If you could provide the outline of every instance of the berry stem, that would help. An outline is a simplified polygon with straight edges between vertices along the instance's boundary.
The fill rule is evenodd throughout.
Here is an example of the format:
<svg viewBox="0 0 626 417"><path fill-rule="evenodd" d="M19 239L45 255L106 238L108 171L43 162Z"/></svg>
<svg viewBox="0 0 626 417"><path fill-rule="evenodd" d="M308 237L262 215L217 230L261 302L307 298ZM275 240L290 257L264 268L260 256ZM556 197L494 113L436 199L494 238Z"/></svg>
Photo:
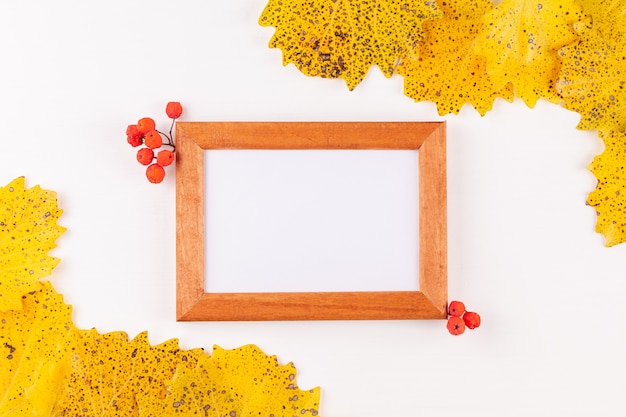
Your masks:
<svg viewBox="0 0 626 417"><path fill-rule="evenodd" d="M172 132L174 127L175 121L177 119L172 119L172 121L170 127L168 139L172 142L171 138L173 137ZM173 146L173 143L172 144Z"/></svg>
<svg viewBox="0 0 626 417"><path fill-rule="evenodd" d="M163 132L157 130L158 133L167 139L167 142L163 142L163 146L164 145L172 147L173 150L175 150L175 145L172 139L172 132L173 124L172 122L172 126L170 129L169 135Z"/></svg>

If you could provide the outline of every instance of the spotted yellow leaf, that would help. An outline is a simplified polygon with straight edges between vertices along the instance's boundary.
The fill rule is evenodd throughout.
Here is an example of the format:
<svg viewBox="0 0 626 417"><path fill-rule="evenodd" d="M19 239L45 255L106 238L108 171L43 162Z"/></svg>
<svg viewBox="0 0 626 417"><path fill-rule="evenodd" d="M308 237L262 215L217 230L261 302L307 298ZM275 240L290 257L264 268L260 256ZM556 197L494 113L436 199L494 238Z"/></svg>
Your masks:
<svg viewBox="0 0 626 417"><path fill-rule="evenodd" d="M55 247L55 241L66 229L55 223L62 212L57 206L56 192L41 189L38 185L27 190L24 185L24 177L19 177L0 189L0 312L12 309L20 309L22 305L21 299L22 295L39 288L37 280L50 274L52 270L58 263L58 259L49 256L48 252Z"/></svg>
<svg viewBox="0 0 626 417"><path fill-rule="evenodd" d="M476 45L476 52L487 59L487 71L496 89L501 89L509 83L513 84L516 96L521 98L530 108L534 107L538 99L544 99L558 104L561 100L554 87L560 66L557 52L560 48L575 41L577 37L573 29L573 24L580 21L584 15L582 10L575 0L504 0L483 17L486 27L483 33L479 35Z"/></svg>
<svg viewBox="0 0 626 417"><path fill-rule="evenodd" d="M584 6L585 12L591 17L590 24L607 38L617 39L621 36L626 36L626 25L624 25L624 19L626 19L626 0L585 0L580 3Z"/></svg>
<svg viewBox="0 0 626 417"><path fill-rule="evenodd" d="M228 351L215 346L212 356L200 357L196 368L180 367L168 387L168 395L162 399L142 395L138 399L142 417L173 416L249 417L289 417L296 416L309 417L318 415L319 399L319 388L306 391L300 390L296 383L296 371L292 363L280 366L276 357L267 355L254 345L248 345Z"/></svg>
<svg viewBox="0 0 626 417"><path fill-rule="evenodd" d="M404 94L418 101L428 100L437 104L438 112L441 116L449 113L458 114L463 105L470 103L482 116L491 109L496 98L501 97L508 101L513 101L512 84L507 84L496 90L487 72L486 59L474 52L476 36L484 30L483 16L493 8L491 0L452 0L438 3L443 13L443 19L424 22L424 38L420 45L420 58L416 60L404 60L397 72L405 77Z"/></svg>
<svg viewBox="0 0 626 417"><path fill-rule="evenodd" d="M161 407L167 413L173 408L165 405L172 398L183 398L197 387L212 387L213 391L204 393L212 398L213 409L232 409L245 416L248 410L277 409L275 415L316 414L319 391L302 392L295 386L295 371L292 366L278 366L275 358L264 355L256 348L244 347L231 353L217 349L212 359L201 349L181 350L175 339L151 346L145 331L130 341L125 332L99 333L95 330L77 330L72 321L72 310L54 290L51 283L35 280L27 286L22 283L21 275L13 272L35 270L32 258L37 257L42 264L50 263L45 252L53 246L54 238L64 230L54 222L62 212L56 207L55 194L36 187L28 190L24 188L24 178L18 178L0 190L0 235L4 246L0 260L3 297L13 296L19 305L0 312L0 417L48 416L87 417L139 416L138 398L153 405L143 409L145 415ZM192 381L180 383L186 376L192 377ZM42 275L38 268L35 273L25 276Z"/></svg>
<svg viewBox="0 0 626 417"><path fill-rule="evenodd" d="M129 341L127 334L123 332L116 332L101 334L94 329L82 332L72 359L72 370L61 396L55 408L55 412L64 416L139 416L135 397L139 393L154 397L165 397L165 381L172 377L179 364L195 366L197 356L203 354L201 350L181 351L175 338L153 347L148 341L147 333L142 333Z"/></svg>
<svg viewBox="0 0 626 417"><path fill-rule="evenodd" d="M292 62L304 75L328 78L340 78L345 80L349 89L354 89L364 78L372 65L377 65L386 76L390 78L400 60L416 58L417 54L417 45L422 35L422 22L440 17L440 12L433 0L325 0L317 1L295 0L269 0L259 19L259 25L275 27L275 32L269 43L270 47L282 49L284 66Z"/></svg>
<svg viewBox="0 0 626 417"><path fill-rule="evenodd" d="M63 303L63 297L56 293L49 282L37 282L33 285L38 288L22 298L23 308L0 312L0 416L6 417L41 416L50 416L63 386L63 381L71 369L70 354L74 345L76 331L71 320L71 307Z"/></svg>
<svg viewBox="0 0 626 417"><path fill-rule="evenodd" d="M563 48L559 51L563 62L557 84L557 90L564 100L564 107L577 112L582 116L577 128L586 130L619 131L626 131L626 0L591 0L584 5L592 12L592 23L576 25L581 41Z"/></svg>
<svg viewBox="0 0 626 417"><path fill-rule="evenodd" d="M595 208L597 213L596 231L604 235L606 246L612 246L626 242L626 133L610 132L612 133L600 133L605 145L604 151L593 160L589 168L598 180L597 188L588 195L587 203Z"/></svg>

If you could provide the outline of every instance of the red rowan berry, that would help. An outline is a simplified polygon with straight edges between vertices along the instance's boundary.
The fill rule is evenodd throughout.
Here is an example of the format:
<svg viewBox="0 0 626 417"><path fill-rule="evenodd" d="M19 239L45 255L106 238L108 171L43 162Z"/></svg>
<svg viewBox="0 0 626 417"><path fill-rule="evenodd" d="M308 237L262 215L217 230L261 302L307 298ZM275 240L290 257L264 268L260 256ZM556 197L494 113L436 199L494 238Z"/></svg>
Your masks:
<svg viewBox="0 0 626 417"><path fill-rule="evenodd" d="M183 109L180 103L181 102L168 102L166 106L166 114L172 119L176 119L180 117L183 111Z"/></svg>
<svg viewBox="0 0 626 417"><path fill-rule="evenodd" d="M147 147L154 149L158 148L162 146L162 138L160 134L155 130L151 130L145 134L144 142Z"/></svg>
<svg viewBox="0 0 626 417"><path fill-rule="evenodd" d="M462 317L465 324L467 328L472 329L479 327L481 323L481 319L479 314L474 312L471 312L467 311Z"/></svg>
<svg viewBox="0 0 626 417"><path fill-rule="evenodd" d="M451 316L448 320L447 324L447 328L449 332L453 335L458 335L462 334L465 330L466 325L464 321L461 317Z"/></svg>
<svg viewBox="0 0 626 417"><path fill-rule="evenodd" d="M146 176L151 183L159 183L163 181L165 175L165 171L163 167L157 164L152 164L147 167L146 172Z"/></svg>
<svg viewBox="0 0 626 417"><path fill-rule="evenodd" d="M168 166L174 161L174 152L173 152L169 150L162 150L158 152L157 157L157 163L163 167Z"/></svg>
<svg viewBox="0 0 626 417"><path fill-rule="evenodd" d="M137 155L137 161L143 165L148 165L152 163L154 159L154 153L152 149L148 148L142 148L138 150Z"/></svg>
<svg viewBox="0 0 626 417"><path fill-rule="evenodd" d="M127 130L126 128L127 140L128 142L131 146L136 147L142 144L143 142L142 136L139 132L137 128L137 125L128 125Z"/></svg>
<svg viewBox="0 0 626 417"><path fill-rule="evenodd" d="M458 317L462 316L465 311L465 306L463 302L459 301L451 301L448 307L448 311L449 315Z"/></svg>
<svg viewBox="0 0 626 417"><path fill-rule="evenodd" d="M149 131L154 130L156 129L156 125L154 120L153 119L148 117L144 117L139 120L136 125L139 132L143 135L147 134Z"/></svg>

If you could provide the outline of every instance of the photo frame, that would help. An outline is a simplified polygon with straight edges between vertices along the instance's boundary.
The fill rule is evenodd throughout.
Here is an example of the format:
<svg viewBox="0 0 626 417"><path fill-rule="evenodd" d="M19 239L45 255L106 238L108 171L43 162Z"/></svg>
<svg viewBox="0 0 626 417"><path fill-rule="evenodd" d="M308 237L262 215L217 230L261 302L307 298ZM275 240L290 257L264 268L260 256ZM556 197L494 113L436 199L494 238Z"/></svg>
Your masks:
<svg viewBox="0 0 626 417"><path fill-rule="evenodd" d="M447 319L447 186L446 163L446 122L177 122L176 127L176 257L176 317L178 321L263 321L286 320L378 320ZM221 149L236 150L321 150L418 150L419 206L419 279L419 291L296 292L209 293L205 291L204 262L204 237L206 232L204 224L204 151Z"/></svg>

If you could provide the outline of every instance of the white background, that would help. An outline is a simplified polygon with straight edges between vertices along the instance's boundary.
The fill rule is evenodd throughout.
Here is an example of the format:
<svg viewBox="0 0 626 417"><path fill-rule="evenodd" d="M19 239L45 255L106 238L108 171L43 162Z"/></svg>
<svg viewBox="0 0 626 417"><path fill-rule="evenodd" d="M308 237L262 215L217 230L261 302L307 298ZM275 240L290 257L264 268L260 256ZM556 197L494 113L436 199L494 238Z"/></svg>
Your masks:
<svg viewBox="0 0 626 417"><path fill-rule="evenodd" d="M280 151L254 150L234 151L205 151L205 231L205 292L355 291L415 291L419 289L418 150L286 150Z"/></svg>
<svg viewBox="0 0 626 417"><path fill-rule="evenodd" d="M385 79L375 68L354 92L347 91L344 82L306 78L292 66L282 67L280 51L266 48L273 31L256 24L265 0L220 2L155 0L91 2L26 0L0 3L1 119L0 183L4 185L19 175L27 176L27 185L56 190L63 213L60 223L67 228L53 254L63 259L50 279L73 307L76 325L105 332L124 329L131 337L146 329L153 344L176 336L183 348L221 346L228 349L252 342L283 362L294 361L300 388L322 387L321 415L339 417L418 416L623 416L626 363L626 302L626 245L605 249L602 236L595 233L595 211L584 203L596 180L585 168L603 146L594 133L575 130L579 116L541 101L534 109L499 101L485 118L465 107L461 115L439 118L432 103L417 104L402 95L402 78ZM162 185L148 184L125 138L125 126L144 116L152 116L167 128L163 107L168 100L180 100L185 107L184 120L426 121L448 120L449 286L451 299L460 299L483 316L483 327L458 337L449 336L442 321L361 322L179 323L174 321L175 239L175 194L173 169Z"/></svg>

